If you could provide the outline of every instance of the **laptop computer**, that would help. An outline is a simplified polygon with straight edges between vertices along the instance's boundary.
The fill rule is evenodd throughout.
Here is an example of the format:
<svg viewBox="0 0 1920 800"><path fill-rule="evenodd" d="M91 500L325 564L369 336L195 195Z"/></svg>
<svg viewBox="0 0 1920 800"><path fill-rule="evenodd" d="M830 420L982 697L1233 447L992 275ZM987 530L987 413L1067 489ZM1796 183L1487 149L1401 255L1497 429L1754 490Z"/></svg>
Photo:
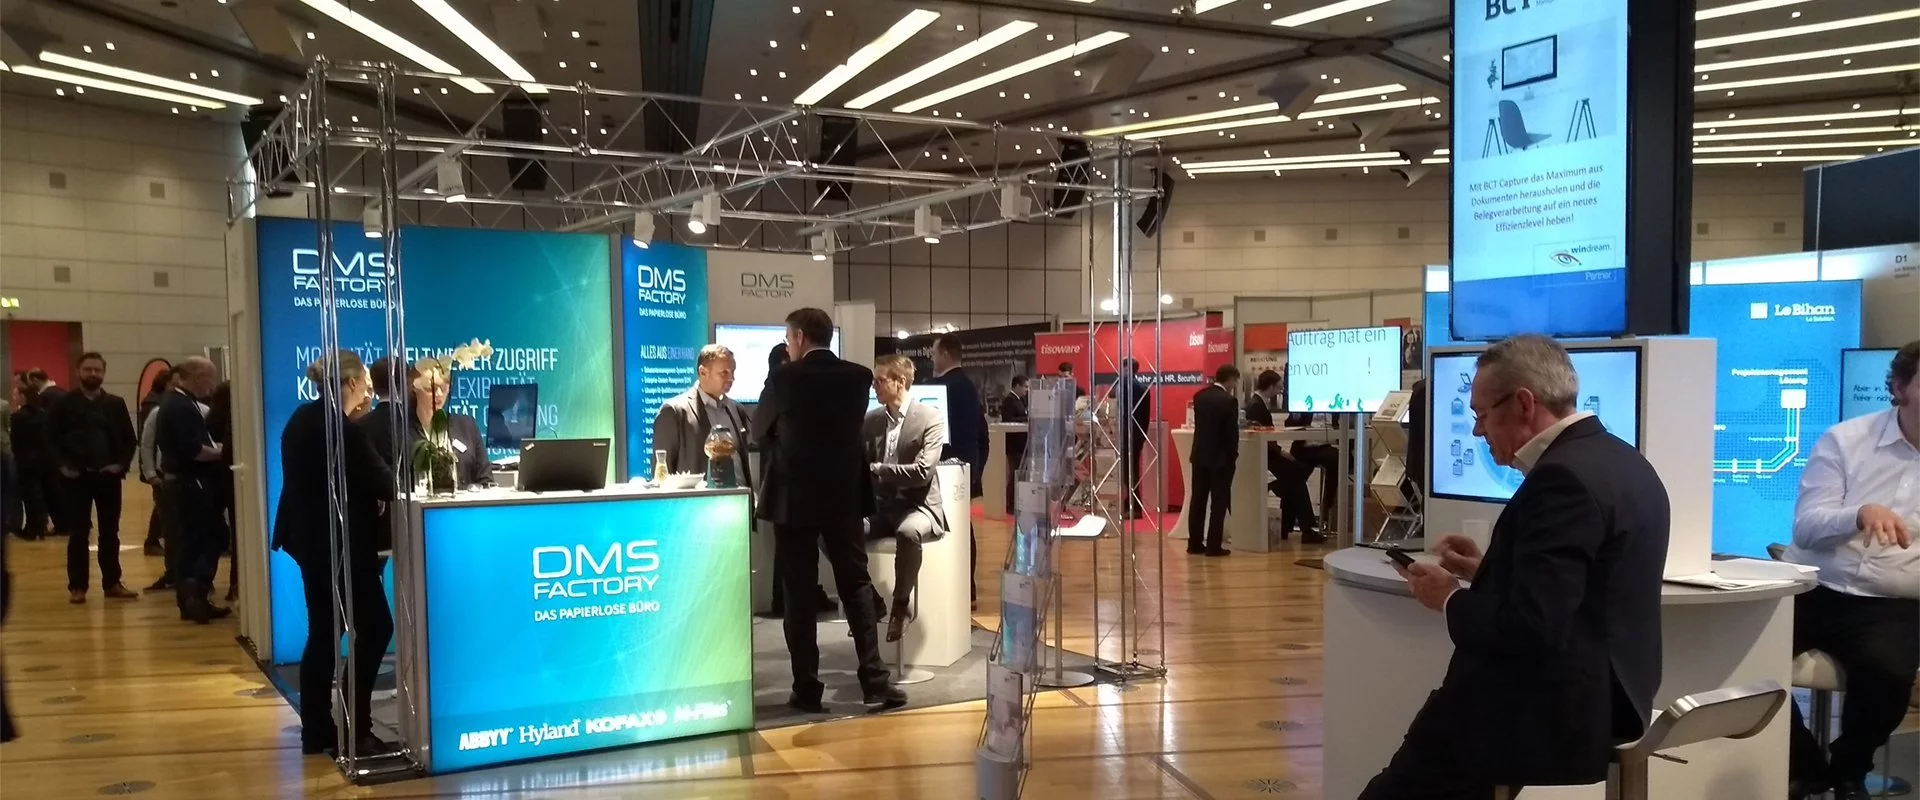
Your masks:
<svg viewBox="0 0 1920 800"><path fill-rule="evenodd" d="M551 440L526 441L522 444L518 471L517 486L521 491L541 492L552 491L596 491L604 488L610 448L607 439L555 439Z"/></svg>

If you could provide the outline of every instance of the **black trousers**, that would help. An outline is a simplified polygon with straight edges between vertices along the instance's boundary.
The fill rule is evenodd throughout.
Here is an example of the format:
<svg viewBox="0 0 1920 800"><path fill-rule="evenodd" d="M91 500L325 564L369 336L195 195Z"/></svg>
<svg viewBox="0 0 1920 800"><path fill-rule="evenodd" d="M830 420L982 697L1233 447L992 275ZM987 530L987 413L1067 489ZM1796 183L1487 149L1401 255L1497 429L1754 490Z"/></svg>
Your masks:
<svg viewBox="0 0 1920 800"><path fill-rule="evenodd" d="M1846 690L1843 695L1839 734L1824 754L1796 704L1791 739L1790 773L1796 780L1861 780L1872 769L1875 755L1904 719L1920 662L1920 600L1858 597L1819 586L1795 600L1794 647L1796 655L1816 648L1833 658L1845 673Z"/></svg>
<svg viewBox="0 0 1920 800"><path fill-rule="evenodd" d="M176 582L176 564L180 550L179 537L174 531L179 522L176 506L178 493L166 483L152 485L153 511L150 521L149 544L156 542L164 546L163 572L159 582L170 584Z"/></svg>
<svg viewBox="0 0 1920 800"><path fill-rule="evenodd" d="M312 745L335 744L333 684L340 643L334 635L337 614L333 595L332 560L324 543L317 543L318 553L290 553L300 568L307 609L308 636L301 660L299 709L302 743ZM371 735L371 697L383 658L393 637L394 626L383 588L376 552L354 552L346 586L341 587L342 597L349 597L353 620L351 679L341 675L341 692L352 692L352 734L357 740Z"/></svg>
<svg viewBox="0 0 1920 800"><path fill-rule="evenodd" d="M1401 746L1384 769L1370 781L1357 800L1493 800L1518 796L1521 787L1499 787L1479 782L1469 777L1457 759L1450 743L1456 734L1453 728L1458 723L1435 711L1436 705L1430 697L1409 726Z"/></svg>
<svg viewBox="0 0 1920 800"><path fill-rule="evenodd" d="M875 692L888 687L888 671L880 655L876 613L872 603L873 591L859 520L837 525L827 526L780 524L775 529L775 569L781 580L784 604L783 629L791 660L794 694L803 700L818 700L825 689L818 676L820 656L817 641L815 590L819 580L817 552L824 550L835 578L836 588L845 611L859 664L857 672L863 691Z"/></svg>
<svg viewBox="0 0 1920 800"><path fill-rule="evenodd" d="M205 599L212 586L220 555L227 539L225 522L221 514L216 492L202 479L177 477L164 484L170 495L167 505L174 521L169 528L172 537L167 552L167 573L176 585L176 600L182 610L189 610Z"/></svg>
<svg viewBox="0 0 1920 800"><path fill-rule="evenodd" d="M22 509L24 514L22 534L27 537L38 538L48 535L51 511L48 501L47 471L37 464L31 465L21 464L18 470Z"/></svg>
<svg viewBox="0 0 1920 800"><path fill-rule="evenodd" d="M158 487L153 487L152 491L154 504L149 515L146 537L143 544L148 548L163 546L166 540L166 520L161 507L161 493Z"/></svg>
<svg viewBox="0 0 1920 800"><path fill-rule="evenodd" d="M1307 485L1308 480L1314 468L1312 464L1280 455L1276 452L1269 452L1267 462L1268 471L1272 478L1268 485L1269 490L1281 500L1281 528L1283 537L1295 529L1305 532L1317 531L1318 520Z"/></svg>
<svg viewBox="0 0 1920 800"><path fill-rule="evenodd" d="M69 535L67 557L68 591L85 591L89 586L90 571L88 553L92 518L97 512L99 532L97 554L103 588L120 584L122 575L119 554L119 527L122 503L123 476L99 472L86 472L71 478L63 478L63 495L68 504L67 514Z"/></svg>
<svg viewBox="0 0 1920 800"><path fill-rule="evenodd" d="M1141 462L1145 443L1145 432L1135 425L1132 439L1129 443L1129 456L1122 466L1124 471L1122 485L1125 489L1126 495L1123 505L1126 514L1131 517L1138 516L1142 513L1142 505L1140 501L1142 494L1142 467Z"/></svg>
<svg viewBox="0 0 1920 800"><path fill-rule="evenodd" d="M1330 518L1337 518L1336 508L1341 467L1340 449L1333 445L1295 442L1290 449L1291 454L1310 472L1315 469L1321 470L1321 504L1327 511Z"/></svg>
<svg viewBox="0 0 1920 800"><path fill-rule="evenodd" d="M72 504L68 498L68 481L59 471L56 465L48 464L40 469L41 486L48 516L53 532L59 535L69 535L72 530Z"/></svg>
<svg viewBox="0 0 1920 800"><path fill-rule="evenodd" d="M1230 505L1231 488L1235 469L1233 464L1222 467L1189 464L1192 471L1193 496L1188 499L1188 553L1224 550L1225 524Z"/></svg>

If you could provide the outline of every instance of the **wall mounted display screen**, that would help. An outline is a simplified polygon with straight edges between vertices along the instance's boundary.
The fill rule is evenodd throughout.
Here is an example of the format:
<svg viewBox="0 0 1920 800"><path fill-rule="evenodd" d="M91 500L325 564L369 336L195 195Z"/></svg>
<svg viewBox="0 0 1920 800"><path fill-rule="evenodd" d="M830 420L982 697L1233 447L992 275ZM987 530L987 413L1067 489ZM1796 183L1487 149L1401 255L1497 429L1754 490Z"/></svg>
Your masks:
<svg viewBox="0 0 1920 800"><path fill-rule="evenodd" d="M940 412L942 423L946 426L949 440L952 434L947 402L947 386L922 384L909 387L909 398L912 403L930 406ZM880 403L876 394L870 390L868 411L880 408Z"/></svg>
<svg viewBox="0 0 1920 800"><path fill-rule="evenodd" d="M1841 354L1840 382L1841 391L1839 416L1842 421L1891 408L1891 394L1886 383L1892 360L1898 350L1889 349L1848 349Z"/></svg>
<svg viewBox="0 0 1920 800"><path fill-rule="evenodd" d="M734 387L729 396L744 404L758 404L768 373L768 357L775 346L784 343L786 331L785 325L723 324L714 325L714 342L726 346L734 353L736 364ZM840 351L840 334L836 326L830 350L837 355Z"/></svg>
<svg viewBox="0 0 1920 800"><path fill-rule="evenodd" d="M1349 413L1374 411L1387 394L1401 388L1400 361L1401 331L1397 326L1288 332L1287 400L1289 413Z"/></svg>
<svg viewBox="0 0 1920 800"><path fill-rule="evenodd" d="M1507 47L1502 50L1501 67L1501 81L1503 89L1512 89L1556 78L1558 57L1558 36L1548 36L1543 38Z"/></svg>
<svg viewBox="0 0 1920 800"><path fill-rule="evenodd" d="M1452 97L1451 338L1467 341L1492 341L1523 331L1560 337L1611 336L1625 331L1627 316L1627 11L1625 3L1455 0Z"/></svg>
<svg viewBox="0 0 1920 800"><path fill-rule="evenodd" d="M1861 325L1861 284L1854 281L1693 286L1690 295L1690 335L1716 340L1713 530L1712 551L1765 559L1769 543L1789 541L1801 472L1817 440L1839 417L1841 351L1859 344Z"/></svg>
<svg viewBox="0 0 1920 800"><path fill-rule="evenodd" d="M1478 352L1436 354L1431 358L1429 449L1431 495L1453 499L1503 502L1509 499L1525 477L1517 470L1495 464L1485 442L1473 434L1474 420L1470 397ZM1641 352L1638 348L1575 349L1569 353L1579 380L1578 409L1594 413L1612 434L1637 448L1640 434Z"/></svg>
<svg viewBox="0 0 1920 800"><path fill-rule="evenodd" d="M727 495L429 508L423 514L424 615L432 771L438 773L715 732L752 729L753 707L748 497L744 493Z"/></svg>
<svg viewBox="0 0 1920 800"><path fill-rule="evenodd" d="M695 385L699 350L708 342L708 275L705 249L654 241L644 248L623 237L621 243L621 294L626 442L625 461L628 478L647 477L652 463L653 424L663 403Z"/></svg>

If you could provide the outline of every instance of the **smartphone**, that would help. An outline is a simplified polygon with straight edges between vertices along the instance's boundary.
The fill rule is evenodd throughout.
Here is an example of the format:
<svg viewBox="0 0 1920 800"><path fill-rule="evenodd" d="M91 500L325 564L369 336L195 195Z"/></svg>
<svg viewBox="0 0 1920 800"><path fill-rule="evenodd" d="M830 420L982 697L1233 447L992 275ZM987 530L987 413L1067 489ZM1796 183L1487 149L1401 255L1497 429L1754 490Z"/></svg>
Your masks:
<svg viewBox="0 0 1920 800"><path fill-rule="evenodd" d="M1397 547L1388 547L1385 551L1388 559L1397 565L1403 568L1409 568L1415 563L1415 559L1403 550Z"/></svg>

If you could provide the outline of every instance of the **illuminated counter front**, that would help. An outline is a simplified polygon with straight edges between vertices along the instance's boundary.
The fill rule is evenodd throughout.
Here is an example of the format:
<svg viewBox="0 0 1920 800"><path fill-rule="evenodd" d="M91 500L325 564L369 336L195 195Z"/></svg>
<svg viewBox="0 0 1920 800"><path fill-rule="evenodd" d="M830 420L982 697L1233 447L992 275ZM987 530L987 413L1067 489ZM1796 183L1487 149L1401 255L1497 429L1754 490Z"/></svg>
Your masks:
<svg viewBox="0 0 1920 800"><path fill-rule="evenodd" d="M532 494L490 489L404 505L411 523L393 551L402 731L426 771L440 773L753 727L748 494L745 490L652 491L617 485L601 492Z"/></svg>

